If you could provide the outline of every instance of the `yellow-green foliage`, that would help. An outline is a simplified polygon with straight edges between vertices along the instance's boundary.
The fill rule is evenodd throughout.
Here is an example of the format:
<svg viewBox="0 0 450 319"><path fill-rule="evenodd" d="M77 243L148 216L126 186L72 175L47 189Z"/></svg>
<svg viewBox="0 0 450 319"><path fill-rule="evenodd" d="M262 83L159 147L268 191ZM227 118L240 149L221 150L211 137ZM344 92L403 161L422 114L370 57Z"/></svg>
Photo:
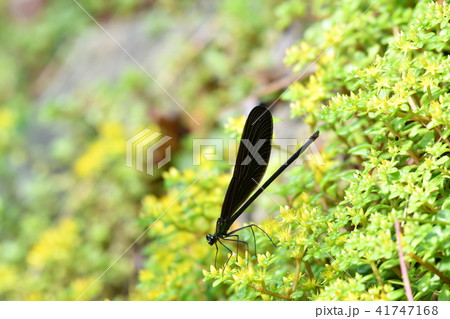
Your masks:
<svg viewBox="0 0 450 319"><path fill-rule="evenodd" d="M131 298L146 300L200 300L207 299L212 289L202 283L201 269L213 258L211 247L207 244L204 236L211 228L221 205L223 192L229 179L211 166L203 166L201 170L185 170L181 172L173 168L163 175L168 191L164 197L160 198L150 195L144 198L141 222L145 225L151 226L149 233L150 241L145 250L149 252L149 257L139 275L140 281L136 292Z"/></svg>
<svg viewBox="0 0 450 319"><path fill-rule="evenodd" d="M282 193L289 194L305 191L310 196L294 203L291 209L281 209L281 217L276 221L262 223L263 227L280 247L248 266L242 260L230 267L205 271L206 279L215 279L213 285L223 283L233 288L234 294L244 299L329 300L402 300L406 298L399 266L399 258L393 220L398 219L402 222L402 244L414 298L418 300L449 299L450 231L449 132L450 101L448 90L450 63L448 56L450 32L449 22L450 8L448 4L423 2L411 11L411 24L407 26L391 25L395 34L388 36L389 42L385 49L374 43L374 38L357 38L358 31L353 31L317 61L315 74L304 82L294 85L287 98L292 101L293 115L301 115L314 129L319 125L327 145L326 152L333 159L341 158L319 169L322 175L309 185L299 187L297 183L314 177L302 168L293 170L294 179ZM315 46L304 42L288 51L286 61L302 67L333 43L326 39L338 37L344 27L330 28L331 36L323 37L323 41ZM368 13L355 24L356 29L367 23L361 31L379 37L380 33L370 31L372 14ZM378 29L389 11L381 4L372 10L380 10L380 20L374 20ZM368 64L367 56L373 56L373 62ZM357 59L358 55L366 59Z"/></svg>
<svg viewBox="0 0 450 319"><path fill-rule="evenodd" d="M320 125L326 145L326 153L342 160L326 166L323 175L310 186L302 187L290 182L289 192L306 191L313 200L296 203L292 209L281 211L281 221L263 224L273 239L283 247L277 249L262 262L259 255L257 264L246 268L245 263L205 273L206 278L229 284L243 298L319 300L400 300L406 299L400 268L393 220L398 219L402 222L402 243L414 300L449 300L450 248L449 151L450 97L449 93L450 61L448 57L450 32L450 6L446 3L422 2L406 15L412 14L411 24L407 26L389 24L392 34L385 49L371 37L358 38L358 32L379 36L383 34L369 29L382 27L388 11L380 2L371 9L380 13L376 20L370 11L356 23L351 35L345 36L317 61L315 74L303 83L296 84L288 94L294 115L305 115L304 119L315 128ZM315 45L304 42L288 51L286 61L299 67L312 60L330 44L345 28L339 25L330 29L331 36L322 37L323 41ZM310 178L305 170L297 170L295 181ZM265 267L268 258L272 267ZM355 20L360 12L354 12ZM285 217L288 210L291 216Z"/></svg>

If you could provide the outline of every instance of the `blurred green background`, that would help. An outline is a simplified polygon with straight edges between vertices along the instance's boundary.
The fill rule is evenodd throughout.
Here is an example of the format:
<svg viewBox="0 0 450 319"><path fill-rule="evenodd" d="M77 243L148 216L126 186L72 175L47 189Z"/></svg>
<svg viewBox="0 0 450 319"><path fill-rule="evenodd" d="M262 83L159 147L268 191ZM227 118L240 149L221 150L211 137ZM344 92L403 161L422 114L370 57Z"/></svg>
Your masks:
<svg viewBox="0 0 450 319"><path fill-rule="evenodd" d="M283 37L283 27L277 27L274 10L282 2L276 1L82 1L22 0L1 2L0 37L0 130L0 214L1 218L0 247L0 297L7 300L76 300L147 227L146 220L139 219L143 198L147 195L161 196L165 192L161 172L168 169L155 170L155 176L149 176L125 166L125 140L146 127L171 136L172 166L182 169L191 166L191 137L208 137L215 130L221 131L228 114L242 115L246 110L235 105L247 105L247 110L257 102L257 95L248 102L242 102L258 87L266 86L276 77L282 77L287 68L283 67L284 49L297 39ZM138 283L138 275L146 260L145 245L150 240L147 235L134 245L86 294L86 299L127 299ZM185 108L197 123L178 106L177 102ZM274 67L278 74L271 74L269 69ZM100 24L103 31L89 16ZM162 213L166 207L160 203Z"/></svg>
<svg viewBox="0 0 450 319"><path fill-rule="evenodd" d="M0 299L7 300L152 300L284 299L263 289L219 285L226 280L239 282L239 274L212 283L213 272L208 275L216 250L205 243L205 234L213 232L230 175L228 161L203 162L201 167L192 167L192 138L238 137L246 113L261 99L275 101L296 79L301 80L281 99L291 101L291 114L287 103L280 101L274 108L285 130L293 129L288 137L305 138L310 131L323 125L329 139L318 142L318 150L325 160L325 167L317 167L311 163L289 175L289 182L274 188L282 204L294 207L318 206L343 222L326 221L336 233L368 227L363 213L369 205L361 205L361 211L344 213L338 208L355 173L369 157L368 147L356 150L352 147L365 143L363 129L380 119L354 121L352 126L345 124L355 113L333 110L339 115L319 114L320 107L334 97L370 87L381 90L377 79L364 82L360 70L370 65L386 53L396 34L405 29L413 43L415 28L409 34L409 24L426 11L430 1L318 1L294 0L156 1L118 0L108 1L2 0L0 7ZM379 284L370 292L351 282L342 289L345 274L334 275L330 260L316 252L317 263L303 264L294 255L298 268L310 276L297 294L292 289L285 300L335 299L335 290L346 291L341 299L404 299L404 293L391 294L402 286L399 272L377 273L377 261L385 262L396 251L395 238L389 234L379 235L391 244L389 253L380 253L375 261L350 261L360 268L348 268L353 277L362 274L365 285ZM146 127L171 137L172 161L151 176L125 166L125 141ZM275 286L281 289L301 277L294 263L286 263L281 254L277 257L284 267L273 273ZM416 298L427 300L450 294L431 271L426 280L414 289L429 285L430 289ZM448 37L448 10L448 6L438 18L442 37ZM448 248L439 241L436 246L437 259L431 262L448 261ZM437 56L448 55L448 44L423 46ZM262 210L277 215L280 208L268 199L261 198ZM270 250L270 244L258 235L258 253ZM389 223L375 219L377 226L393 229L393 220L387 212ZM442 201L434 203L434 212L448 211ZM382 203L378 211L383 214L396 205ZM341 239L333 237L328 246L332 247ZM442 84L435 98L449 87ZM448 235L448 227L440 236L443 242ZM275 161L268 169L272 172L280 163ZM315 241L323 240L324 228ZM440 184L443 191L448 191L448 184ZM423 270L417 270L417 277L423 277ZM414 50L405 45L398 50ZM383 139L380 149L388 147ZM403 216L404 205L397 209ZM138 238L151 225L150 231Z"/></svg>

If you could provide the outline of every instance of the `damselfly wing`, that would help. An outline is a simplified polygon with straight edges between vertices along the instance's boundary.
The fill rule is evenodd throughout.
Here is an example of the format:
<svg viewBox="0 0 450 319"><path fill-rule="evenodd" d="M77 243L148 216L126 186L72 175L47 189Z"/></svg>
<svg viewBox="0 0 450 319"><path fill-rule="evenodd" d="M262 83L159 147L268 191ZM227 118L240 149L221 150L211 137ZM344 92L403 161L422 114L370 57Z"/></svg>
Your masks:
<svg viewBox="0 0 450 319"><path fill-rule="evenodd" d="M248 251L248 243L240 240L236 232L246 228L256 227L259 229L275 244L265 231L255 224L251 224L229 232L230 227L234 222L261 193L291 164L296 160L319 135L317 130L298 151L293 155L247 200L250 195L257 187L265 174L270 156L271 150L271 143L273 131L273 120L270 112L265 105L258 105L252 109L245 123L239 147L235 166L231 180L224 199L221 214L216 223L216 230L214 234L207 234L206 237L208 244L216 246L216 260L218 248L217 242L221 243L232 254L231 250L221 241L228 241L245 244Z"/></svg>

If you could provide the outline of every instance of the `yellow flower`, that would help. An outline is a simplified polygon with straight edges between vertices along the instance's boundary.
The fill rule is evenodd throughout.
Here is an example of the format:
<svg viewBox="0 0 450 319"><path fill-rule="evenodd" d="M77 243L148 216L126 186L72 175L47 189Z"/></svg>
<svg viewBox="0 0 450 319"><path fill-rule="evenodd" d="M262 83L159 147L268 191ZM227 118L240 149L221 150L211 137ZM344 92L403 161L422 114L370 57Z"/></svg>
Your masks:
<svg viewBox="0 0 450 319"><path fill-rule="evenodd" d="M71 299L76 299L80 297L82 294L82 300L88 300L92 298L98 294L101 290L102 285L99 283L91 287L92 283L97 279L93 277L88 277L86 278L82 278L74 280L70 285L71 291Z"/></svg>
<svg viewBox="0 0 450 319"><path fill-rule="evenodd" d="M325 31L323 36L325 40L325 46L328 47L336 45L341 41L343 37L341 35L343 34L345 27L344 25L335 25L329 30Z"/></svg>
<svg viewBox="0 0 450 319"><path fill-rule="evenodd" d="M122 139L124 135L123 128L122 124L115 122L108 122L102 124L99 129L100 135L108 139Z"/></svg>
<svg viewBox="0 0 450 319"><path fill-rule="evenodd" d="M99 131L101 140L105 144L106 148L105 148L109 153L105 155L114 154L125 154L126 149L125 146L126 140L122 123L112 122L104 123L100 126Z"/></svg>
<svg viewBox="0 0 450 319"><path fill-rule="evenodd" d="M231 132L232 133L236 136L241 136L242 134L246 118L244 117L246 116L240 116L242 117L234 118L229 118L227 123L225 124L225 128L227 132Z"/></svg>
<svg viewBox="0 0 450 319"><path fill-rule="evenodd" d="M154 273L151 271L147 269L141 269L139 273L139 281L143 282L146 281L150 281L154 279Z"/></svg>
<svg viewBox="0 0 450 319"><path fill-rule="evenodd" d="M75 173L80 177L84 177L94 175L102 169L108 161L115 155L120 155L124 154L126 150L125 145L126 141L124 134L123 126L119 123L112 122L102 124L99 129L99 136L88 148L86 152L76 160L74 167Z"/></svg>
<svg viewBox="0 0 450 319"><path fill-rule="evenodd" d="M443 68L435 62L430 60L428 55L429 54L425 53L424 57L420 57L419 60L422 65L422 66L426 71L425 75L426 74L436 75L437 71L439 71Z"/></svg>
<svg viewBox="0 0 450 319"><path fill-rule="evenodd" d="M304 52L310 51L312 49L309 43L304 41L301 41L300 46L300 50Z"/></svg>
<svg viewBox="0 0 450 319"><path fill-rule="evenodd" d="M42 268L50 262L57 262L63 260L70 260L78 246L79 241L78 232L78 226L74 220L66 219L57 226L46 231L41 235L37 243L32 248L27 257L27 262L33 267Z"/></svg>
<svg viewBox="0 0 450 319"><path fill-rule="evenodd" d="M312 75L313 76L310 76L309 80L306 86L307 90L314 101L320 101L325 95L326 90L322 82L320 82L316 76Z"/></svg>
<svg viewBox="0 0 450 319"><path fill-rule="evenodd" d="M76 174L80 177L84 177L92 174L97 171L101 169L103 165L104 154L106 153L105 146L102 142L97 141L90 145L88 149L75 163L74 169Z"/></svg>
<svg viewBox="0 0 450 319"><path fill-rule="evenodd" d="M27 301L41 301L45 298L44 297L41 292L30 292L25 299Z"/></svg>
<svg viewBox="0 0 450 319"><path fill-rule="evenodd" d="M420 81L421 87L425 89L425 90L432 87L436 87L435 81L432 76L428 75L427 76L423 76Z"/></svg>
<svg viewBox="0 0 450 319"><path fill-rule="evenodd" d="M146 300L151 300L149 301L156 300L160 297L161 293L161 290L157 289L151 289L146 295L145 301Z"/></svg>
<svg viewBox="0 0 450 319"><path fill-rule="evenodd" d="M373 64L373 65L367 67L363 70L371 77L376 78L381 72L381 68L377 65Z"/></svg>
<svg viewBox="0 0 450 319"><path fill-rule="evenodd" d="M11 128L13 126L14 122L14 114L8 109L0 109L0 130L7 130Z"/></svg>
<svg viewBox="0 0 450 319"><path fill-rule="evenodd" d="M316 288L320 284L318 280L314 278L307 278L303 284L306 289L312 289Z"/></svg>
<svg viewBox="0 0 450 319"><path fill-rule="evenodd" d="M322 275L325 281L331 280L335 278L338 271L339 271L339 266L336 264L332 264L334 265L325 265L325 270L321 272Z"/></svg>
<svg viewBox="0 0 450 319"><path fill-rule="evenodd" d="M399 82L396 82L393 88L393 91L397 94L399 99L401 100L405 100L408 96L408 92L407 91L404 87L403 83L401 81L397 81Z"/></svg>
<svg viewBox="0 0 450 319"><path fill-rule="evenodd" d="M0 286L0 293L4 292L5 291L14 290L14 287L15 289L18 281L19 281L20 275L16 268L11 266L1 265L0 266L0 279L1 277Z"/></svg>
<svg viewBox="0 0 450 319"><path fill-rule="evenodd" d="M409 73L404 77L406 83L412 86L416 84L416 79L414 75L415 74Z"/></svg>
<svg viewBox="0 0 450 319"><path fill-rule="evenodd" d="M251 276L248 269L246 268L239 268L232 276L234 281L239 282L251 279Z"/></svg>
<svg viewBox="0 0 450 319"><path fill-rule="evenodd" d="M441 105L438 101L432 100L430 103L430 113L433 118L441 118L443 113Z"/></svg>

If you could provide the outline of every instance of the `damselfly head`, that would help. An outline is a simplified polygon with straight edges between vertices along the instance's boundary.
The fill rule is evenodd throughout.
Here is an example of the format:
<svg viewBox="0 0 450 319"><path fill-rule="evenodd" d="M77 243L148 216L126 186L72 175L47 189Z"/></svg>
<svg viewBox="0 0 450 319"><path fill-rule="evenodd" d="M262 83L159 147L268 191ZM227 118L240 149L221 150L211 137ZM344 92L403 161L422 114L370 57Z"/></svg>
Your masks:
<svg viewBox="0 0 450 319"><path fill-rule="evenodd" d="M217 239L217 237L213 235L209 234L207 234L206 237L206 239L209 245L211 245L211 246L216 243Z"/></svg>

